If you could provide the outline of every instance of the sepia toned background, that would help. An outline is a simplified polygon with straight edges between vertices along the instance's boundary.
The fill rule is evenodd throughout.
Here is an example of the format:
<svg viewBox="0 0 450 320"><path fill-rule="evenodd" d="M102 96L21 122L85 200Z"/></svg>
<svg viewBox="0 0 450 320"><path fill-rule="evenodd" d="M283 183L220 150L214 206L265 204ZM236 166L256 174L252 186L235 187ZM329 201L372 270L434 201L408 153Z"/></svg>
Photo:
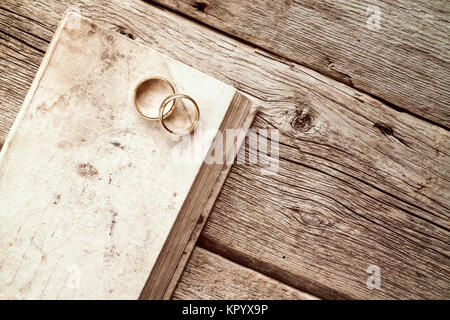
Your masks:
<svg viewBox="0 0 450 320"><path fill-rule="evenodd" d="M260 170L263 165L234 164L231 170L173 296L174 299L259 299L409 299L449 299L450 267L449 258L450 172L449 143L450 110L449 1L275 1L261 0L239 1L200 0L118 1L17 1L5 0L0 5L0 146L4 140L24 99L59 21L68 8L79 12L99 24L204 72L235 87L250 97L259 110L251 129L279 129L279 169L269 175ZM253 148L243 148L240 152L257 153Z"/></svg>

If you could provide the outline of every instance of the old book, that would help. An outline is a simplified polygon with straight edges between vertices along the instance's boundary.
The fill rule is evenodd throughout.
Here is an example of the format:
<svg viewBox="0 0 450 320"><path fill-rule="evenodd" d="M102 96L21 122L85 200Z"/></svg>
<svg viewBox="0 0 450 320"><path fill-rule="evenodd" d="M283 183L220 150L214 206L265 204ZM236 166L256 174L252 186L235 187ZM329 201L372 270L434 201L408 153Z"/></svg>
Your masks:
<svg viewBox="0 0 450 320"><path fill-rule="evenodd" d="M194 148L194 144L183 144L200 130L211 133L224 132L228 128L248 129L254 114L248 99L228 85L110 30L103 29L74 13L67 13L61 21L12 129L0 153L0 299L7 299L156 299L169 298L199 233L230 167L227 163L208 164L201 160L212 154L215 134L205 134L202 138L204 148ZM201 126L192 134L176 140L161 128L159 123L146 120L139 116L134 107L133 91L139 80L157 75L170 80L179 92L188 94L196 100L201 112ZM176 151L181 151L194 156L177 158ZM235 149L222 156L234 158ZM237 146L244 138L237 136Z"/></svg>

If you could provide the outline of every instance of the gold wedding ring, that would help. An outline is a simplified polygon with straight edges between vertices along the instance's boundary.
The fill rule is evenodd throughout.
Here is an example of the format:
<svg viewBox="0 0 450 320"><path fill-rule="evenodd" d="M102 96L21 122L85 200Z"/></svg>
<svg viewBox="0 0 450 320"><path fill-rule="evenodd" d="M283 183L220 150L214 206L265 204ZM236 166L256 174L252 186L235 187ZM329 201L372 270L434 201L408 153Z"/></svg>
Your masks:
<svg viewBox="0 0 450 320"><path fill-rule="evenodd" d="M194 130L199 122L200 116L200 110L195 100L191 97L185 94L177 94L173 85L169 80L161 77L151 77L143 80L138 83L134 91L134 101L135 107L139 115L148 120L155 121L159 120L160 123L164 130L175 135L183 135L188 134ZM194 119L187 129L180 131L176 131L171 129L166 125L165 120L176 108L178 100L182 99L187 99L194 105L195 113ZM157 115L150 115L141 104L140 99L146 100L150 98L152 106L157 103L154 100L164 99L161 103L158 102L159 107ZM157 91L159 85L160 91L162 87L165 90L169 89L171 93L164 98L161 98L161 91L154 94L149 98L148 91ZM149 89L153 86L153 89ZM163 94L164 97L166 93Z"/></svg>
<svg viewBox="0 0 450 320"><path fill-rule="evenodd" d="M172 134L179 135L183 135L188 134L194 130L197 125L199 121L200 115L200 111L198 106L195 100L191 97L185 94L175 94L167 97L165 99L161 104L160 108L159 109L159 121L164 129L170 133ZM168 128L165 123L164 120L164 113L165 109L170 102L176 101L176 99L185 99L190 100L193 104L195 108L195 117L189 128L185 130L181 131L174 131Z"/></svg>
<svg viewBox="0 0 450 320"><path fill-rule="evenodd" d="M163 87L167 87L174 95L175 93L175 89L171 82L165 78L159 77L150 77L152 78L147 78L139 82L136 87L134 91L134 102L137 112L145 119L153 121L157 121L159 118L158 114L153 115L149 115L149 114L145 112L143 106L140 104L139 99L140 95L144 93L145 89L149 89L147 88L152 84L150 83L162 85ZM164 115L164 119L171 114L174 109L177 101L173 101L171 106L169 110L168 109ZM159 111L160 110L156 108L160 105L160 101L155 105L155 109Z"/></svg>

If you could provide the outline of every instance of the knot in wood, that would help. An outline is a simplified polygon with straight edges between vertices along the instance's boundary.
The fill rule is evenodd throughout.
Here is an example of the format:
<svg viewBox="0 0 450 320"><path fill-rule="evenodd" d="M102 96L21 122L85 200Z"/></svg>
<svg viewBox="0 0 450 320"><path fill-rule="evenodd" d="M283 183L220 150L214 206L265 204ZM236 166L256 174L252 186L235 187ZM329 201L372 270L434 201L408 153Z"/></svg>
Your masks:
<svg viewBox="0 0 450 320"><path fill-rule="evenodd" d="M202 2L195 2L193 6L194 6L194 8L201 12L205 12L205 10L207 6L207 4Z"/></svg>
<svg viewBox="0 0 450 320"><path fill-rule="evenodd" d="M303 109L300 113L300 114L295 115L291 122L291 125L293 129L299 132L308 132L314 125L314 121L313 117L309 111L305 109Z"/></svg>

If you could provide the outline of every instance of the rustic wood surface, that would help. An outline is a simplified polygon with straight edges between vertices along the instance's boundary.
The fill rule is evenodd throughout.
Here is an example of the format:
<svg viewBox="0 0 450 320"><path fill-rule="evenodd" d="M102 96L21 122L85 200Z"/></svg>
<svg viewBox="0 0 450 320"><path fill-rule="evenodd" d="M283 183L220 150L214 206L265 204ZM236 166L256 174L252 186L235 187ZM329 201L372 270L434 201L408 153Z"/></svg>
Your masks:
<svg viewBox="0 0 450 320"><path fill-rule="evenodd" d="M259 165L234 165L220 194L200 238L199 246L295 288L321 298L448 298L450 278L449 247L449 175L449 132L443 128L398 110L350 87L286 59L227 36L199 23L141 1L126 3L115 1L95 2L77 1L82 13L104 25L233 85L251 96L261 109L253 125L253 129L276 128L280 129L279 170L270 175L261 172ZM47 1L23 1L19 6L13 1L5 1L0 7L1 64L5 71L1 76L0 100L1 104L0 128L3 138L9 129L67 3ZM369 290L366 285L367 267L374 264L381 268L381 289ZM198 278L186 274L182 281L198 285ZM429 80L425 74L422 80Z"/></svg>
<svg viewBox="0 0 450 320"><path fill-rule="evenodd" d="M358 89L390 102L396 106L440 124L448 128L450 124L450 45L449 28L450 6L448 1L408 0L373 1L361 0L288 0L280 1L262 0L240 1L206 0L155 0L149 2L156 2L189 16L206 24L257 45L292 61L302 64ZM371 6L378 7L380 14L379 28L369 29L367 25L373 26L376 12Z"/></svg>

